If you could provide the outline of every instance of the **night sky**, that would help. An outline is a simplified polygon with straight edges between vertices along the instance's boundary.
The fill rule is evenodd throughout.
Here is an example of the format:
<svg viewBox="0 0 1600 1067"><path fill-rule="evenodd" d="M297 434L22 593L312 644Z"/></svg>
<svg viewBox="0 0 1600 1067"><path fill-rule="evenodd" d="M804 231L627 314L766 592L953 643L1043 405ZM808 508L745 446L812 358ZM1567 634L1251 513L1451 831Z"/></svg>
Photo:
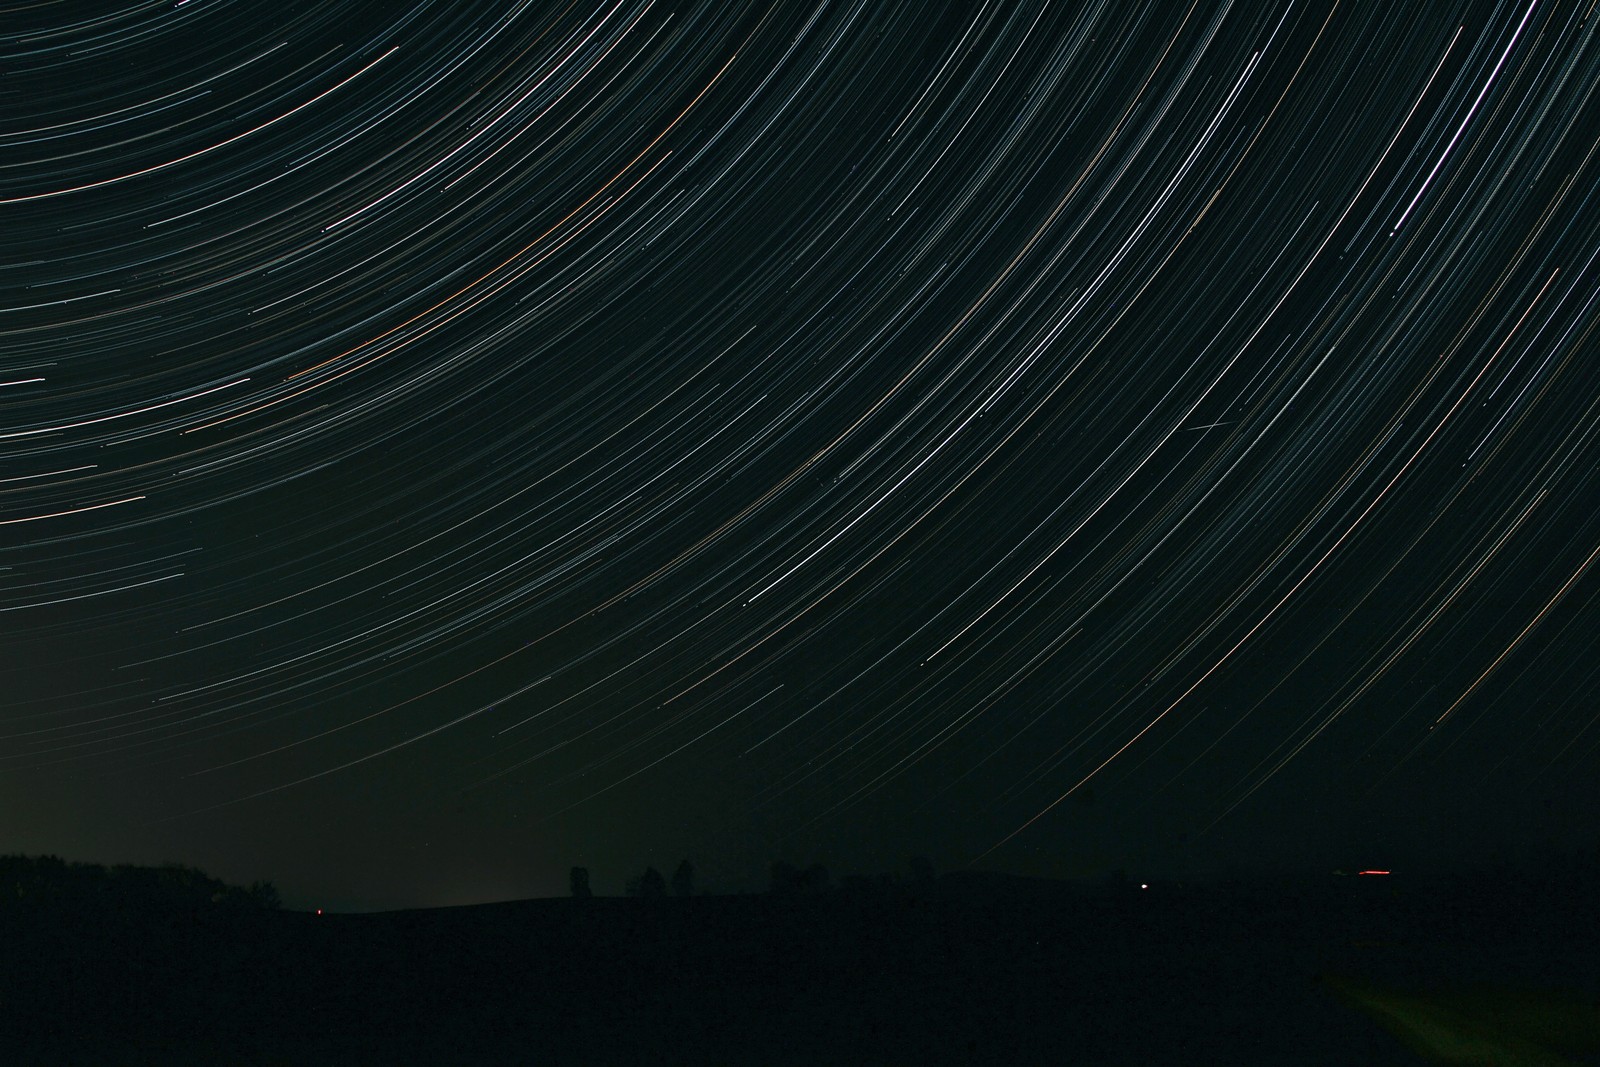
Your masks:
<svg viewBox="0 0 1600 1067"><path fill-rule="evenodd" d="M1055 877L1525 858L1593 843L1600 817L1600 263L1600 42L1593 2L781 3L134 0L116 5L10 5L0 29L0 849L99 862L186 862L232 881L272 878L292 906L430 906L563 893L570 865L588 865L599 893L689 856L709 888L757 887L775 858L845 873L903 868L906 858Z"/></svg>

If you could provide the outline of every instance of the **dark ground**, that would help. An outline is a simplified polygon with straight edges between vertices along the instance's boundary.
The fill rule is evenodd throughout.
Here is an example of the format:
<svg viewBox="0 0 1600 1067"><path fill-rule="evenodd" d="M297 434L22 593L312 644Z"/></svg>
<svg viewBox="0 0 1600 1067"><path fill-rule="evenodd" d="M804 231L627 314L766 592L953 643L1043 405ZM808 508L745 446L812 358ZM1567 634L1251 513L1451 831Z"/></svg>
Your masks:
<svg viewBox="0 0 1600 1067"><path fill-rule="evenodd" d="M1409 885L1399 879L1331 879L1238 887L1073 890L971 878L890 894L529 901L427 911L322 916L292 912L224 913L184 908L120 918L45 909L0 908L0 1062L24 1064L809 1064L1414 1064L1426 1062L1362 1011L1338 999L1324 975L1361 979L1389 989L1427 991L1474 984L1559 990L1592 1007L1600 993L1600 929L1581 882L1543 890L1512 883ZM1600 1063L1582 1051L1551 1062Z"/></svg>

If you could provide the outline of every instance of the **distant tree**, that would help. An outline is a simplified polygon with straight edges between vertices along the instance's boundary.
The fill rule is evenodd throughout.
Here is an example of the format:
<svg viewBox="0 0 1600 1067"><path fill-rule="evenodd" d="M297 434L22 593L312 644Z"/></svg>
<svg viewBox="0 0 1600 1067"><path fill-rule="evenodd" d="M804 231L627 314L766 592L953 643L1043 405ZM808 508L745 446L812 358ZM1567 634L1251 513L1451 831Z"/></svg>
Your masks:
<svg viewBox="0 0 1600 1067"><path fill-rule="evenodd" d="M780 859L771 865L769 873L769 891L775 895L787 895L797 893L801 887L801 876L799 870L793 865Z"/></svg>
<svg viewBox="0 0 1600 1067"><path fill-rule="evenodd" d="M676 869L671 881L672 894L677 897L684 898L692 897L694 893L694 868L688 860L684 859Z"/></svg>
<svg viewBox="0 0 1600 1067"><path fill-rule="evenodd" d="M589 870L585 867L575 866L570 869L569 876L569 882L571 897L578 899L588 899L592 897Z"/></svg>
<svg viewBox="0 0 1600 1067"><path fill-rule="evenodd" d="M253 882L247 891L250 901L257 906L269 910L278 910L281 906L281 900L278 892L272 882L259 880Z"/></svg>
<svg viewBox="0 0 1600 1067"><path fill-rule="evenodd" d="M660 899L666 896L666 881L657 869L651 866L636 878L629 880L626 886L627 896L645 899Z"/></svg>
<svg viewBox="0 0 1600 1067"><path fill-rule="evenodd" d="M799 874L798 887L802 892L815 893L821 893L829 890L831 878L827 868L820 863L813 863Z"/></svg>
<svg viewBox="0 0 1600 1067"><path fill-rule="evenodd" d="M935 881L934 869L931 863L925 856L912 856L908 862L913 884L920 887L927 887L932 885Z"/></svg>
<svg viewBox="0 0 1600 1067"><path fill-rule="evenodd" d="M852 874L843 876L840 882L840 888L842 892L855 896L862 896L872 893L876 887L871 878L862 874Z"/></svg>
<svg viewBox="0 0 1600 1067"><path fill-rule="evenodd" d="M770 891L776 895L811 894L825 892L830 886L830 875L826 867L819 863L814 863L802 871L786 861L776 861L770 868Z"/></svg>

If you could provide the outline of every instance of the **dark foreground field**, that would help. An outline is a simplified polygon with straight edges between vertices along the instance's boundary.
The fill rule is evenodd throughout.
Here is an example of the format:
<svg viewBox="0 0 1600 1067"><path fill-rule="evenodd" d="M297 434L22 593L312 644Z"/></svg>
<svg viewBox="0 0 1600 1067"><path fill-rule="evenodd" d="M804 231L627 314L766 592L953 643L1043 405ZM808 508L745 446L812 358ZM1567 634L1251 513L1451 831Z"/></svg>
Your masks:
<svg viewBox="0 0 1600 1067"><path fill-rule="evenodd" d="M1334 885L1281 888L1075 892L946 879L943 885L901 895L554 900L367 915L182 911L115 916L53 910L0 910L0 1062L24 1064L808 1064L1412 1064L1429 1062L1390 1031L1454 1029L1470 1055L1497 1043L1502 1063L1600 1063L1590 1046L1600 967L1594 911L1569 887L1553 894L1492 887Z"/></svg>

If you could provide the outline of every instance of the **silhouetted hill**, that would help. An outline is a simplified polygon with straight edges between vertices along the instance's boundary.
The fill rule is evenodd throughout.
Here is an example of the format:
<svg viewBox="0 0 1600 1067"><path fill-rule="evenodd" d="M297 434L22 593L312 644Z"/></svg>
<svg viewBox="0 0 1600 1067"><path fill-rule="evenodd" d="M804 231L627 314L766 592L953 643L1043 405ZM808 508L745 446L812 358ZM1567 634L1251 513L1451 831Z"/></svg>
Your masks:
<svg viewBox="0 0 1600 1067"><path fill-rule="evenodd" d="M963 872L917 887L885 884L881 891L650 899L554 899L352 915L173 907L94 923L36 910L1 908L4 1062L33 1064L878 1064L1397 1064L1421 1062L1365 1008L1398 1004L1433 1026L1431 1002L1392 993L1473 982L1567 989L1581 1006L1600 995L1600 939L1587 897L1523 884L1521 894L1470 879L1420 893L1325 875L1315 886L1117 887Z"/></svg>

